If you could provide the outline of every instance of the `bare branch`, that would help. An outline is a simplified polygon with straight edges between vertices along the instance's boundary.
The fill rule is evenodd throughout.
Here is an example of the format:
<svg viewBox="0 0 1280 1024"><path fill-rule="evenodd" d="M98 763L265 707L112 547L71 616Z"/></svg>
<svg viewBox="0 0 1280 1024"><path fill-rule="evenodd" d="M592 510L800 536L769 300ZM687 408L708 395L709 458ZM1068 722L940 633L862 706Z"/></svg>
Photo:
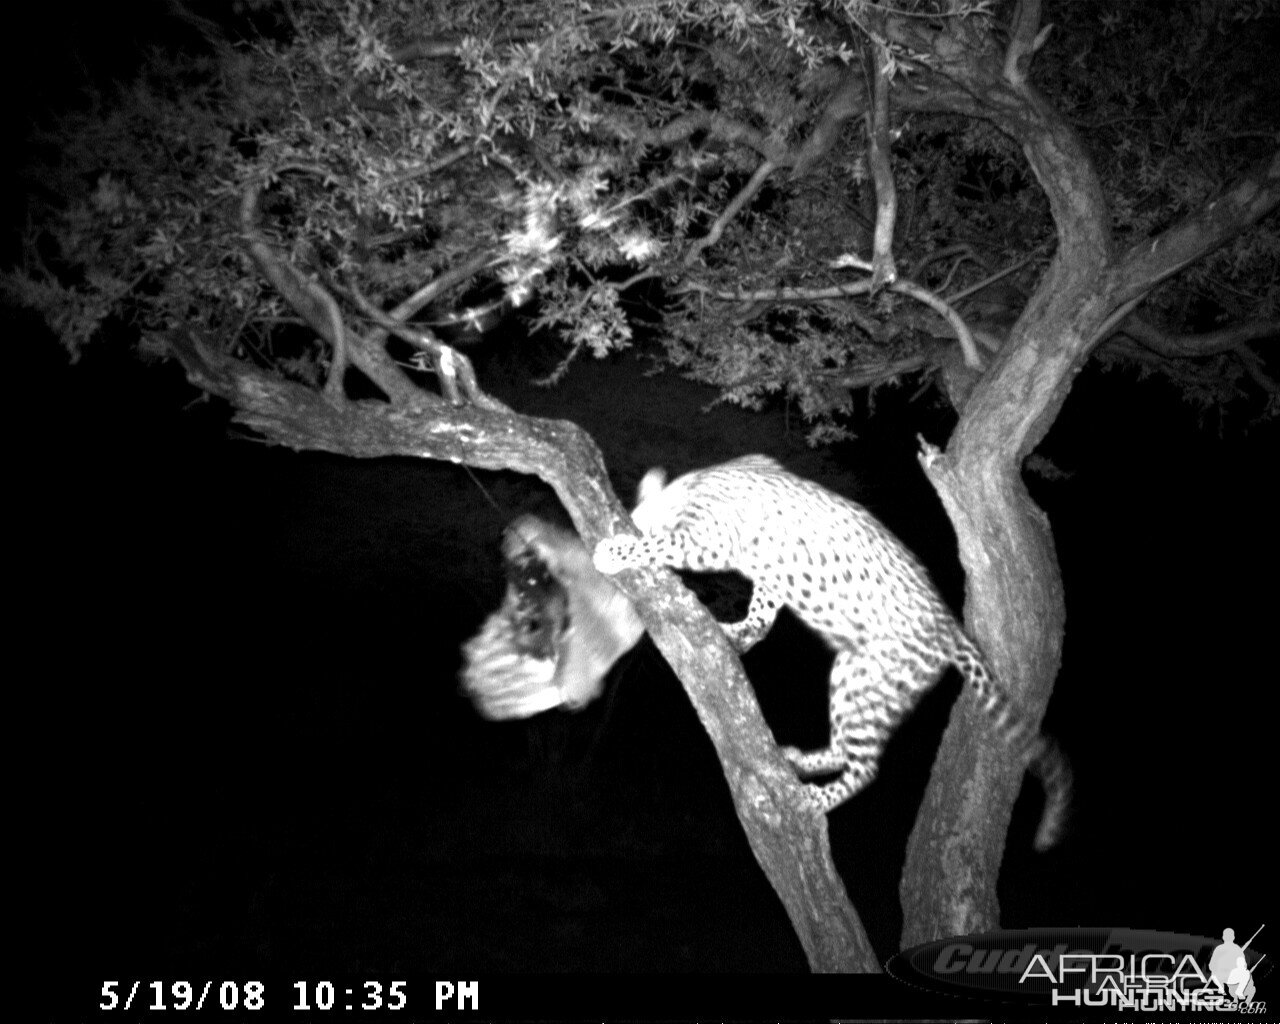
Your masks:
<svg viewBox="0 0 1280 1024"><path fill-rule="evenodd" d="M888 99L893 68L888 46L876 39L869 42L873 54L868 61L874 82L873 105L867 112L867 151L876 193L876 218L872 256L872 281L873 291L896 280L897 272L893 255L893 244L897 213L897 195L890 156L889 111Z"/></svg>
<svg viewBox="0 0 1280 1024"><path fill-rule="evenodd" d="M417 167L412 167L387 178L383 185L383 189L390 189L421 177L429 176L437 173L460 161L468 156L478 154L473 146L460 146L427 163Z"/></svg>
<svg viewBox="0 0 1280 1024"><path fill-rule="evenodd" d="M1280 320L1253 321L1199 334L1173 334L1135 315L1130 315L1120 323L1117 332L1128 336L1153 352L1172 358L1198 358L1240 349L1253 340L1280 339Z"/></svg>
<svg viewBox="0 0 1280 1024"><path fill-rule="evenodd" d="M866 91L856 70L845 73L821 110L808 137L797 150L791 150L764 132L716 112L697 110L684 113L659 128L636 129L621 122L604 126L620 138L632 138L646 145L668 146L702 132L720 142L748 147L778 168L790 167L792 180L800 177L836 146L845 123L866 111Z"/></svg>
<svg viewBox="0 0 1280 1024"><path fill-rule="evenodd" d="M458 37L444 36L430 40L416 41L397 48L391 55L395 62L408 65L417 61L455 57L462 40Z"/></svg>
<svg viewBox="0 0 1280 1024"><path fill-rule="evenodd" d="M813 302L869 294L871 290L870 280L841 285L813 288L785 287L747 291L720 289L695 281L684 282L674 290L675 294L696 293L716 300L741 303L762 302Z"/></svg>
<svg viewBox="0 0 1280 1024"><path fill-rule="evenodd" d="M820 113L812 131L794 158L792 171L790 176L793 180L801 177L836 145L845 123L867 109L867 99L864 85L856 70L851 68L845 72ZM785 161L778 161L781 166Z"/></svg>
<svg viewBox="0 0 1280 1024"><path fill-rule="evenodd" d="M240 222L242 236L253 263L288 303L319 336L329 342L333 356L325 393L331 400L342 401L341 374L348 358L394 401L413 405L421 402L425 394L406 378L379 345L364 343L347 332L334 297L318 283L310 280L274 250L257 225L257 204L263 187L259 182L247 185L241 199Z"/></svg>
<svg viewBox="0 0 1280 1024"><path fill-rule="evenodd" d="M1242 230L1273 211L1280 203L1280 150L1254 168L1221 196L1154 238L1144 240L1131 247L1117 260L1112 295L1117 306L1146 291L1237 236Z"/></svg>
<svg viewBox="0 0 1280 1024"><path fill-rule="evenodd" d="M987 270L988 266L969 244L959 243L939 249L927 254L910 267L909 276L914 280L919 280L925 268L936 261L958 257L956 267L966 258L974 262L983 270Z"/></svg>
<svg viewBox="0 0 1280 1024"><path fill-rule="evenodd" d="M430 359L444 395L451 405L457 406L468 403L493 411L507 411L507 407L481 390L469 359L463 354L436 339L430 331L409 327L402 321L389 316L363 295L354 279L348 279L347 286L351 299L364 315L374 322L380 330L391 333L417 348Z"/></svg>
<svg viewBox="0 0 1280 1024"><path fill-rule="evenodd" d="M1268 373L1262 361L1254 351L1247 347L1240 347L1235 353L1245 367L1246 371L1258 386L1266 393L1271 396L1273 403L1280 401L1280 382Z"/></svg>
<svg viewBox="0 0 1280 1024"><path fill-rule="evenodd" d="M622 123L604 125L617 136L634 139L642 144L654 146L668 146L686 139L699 132L704 132L710 137L729 144L746 146L777 166L791 165L794 158L788 153L786 148L763 132L718 113L704 110L695 110L681 115L661 127L637 130Z"/></svg>
<svg viewBox="0 0 1280 1024"><path fill-rule="evenodd" d="M717 289L699 282L687 282L675 289L676 293L698 293L717 300L739 303L772 302L812 302L870 294L874 291L871 279L849 284L816 288L800 288L788 287L748 291ZM972 334L962 318L949 303L914 282L901 278L887 286L889 291L905 295L932 308L946 319L955 332L967 366L974 370L982 370L983 364ZM842 257L842 266L854 265L854 258ZM864 261L860 269L870 269Z"/></svg>
<svg viewBox="0 0 1280 1024"><path fill-rule="evenodd" d="M932 308L946 319L955 332L967 366L973 370L982 370L983 364L972 334L962 318L950 304L927 289L905 279L900 279L889 285L889 290L907 295Z"/></svg>
<svg viewBox="0 0 1280 1024"><path fill-rule="evenodd" d="M1072 127L1033 89L1016 87L1005 78L1000 67L989 55L968 49L944 31L936 31L923 21L893 18L887 21L887 33L892 42L929 56L928 63L917 64L910 84L895 82L894 103L899 111L949 112L990 121L1020 144L1030 167L1049 202L1051 214L1059 232L1057 262L1100 269L1108 264L1113 250L1106 199L1091 157Z"/></svg>
<svg viewBox="0 0 1280 1024"><path fill-rule="evenodd" d="M1038 248L1019 261L993 273L987 277L957 292L947 296L947 301L952 304L958 304L964 299L983 290L998 281L1022 268L1036 258L1042 250Z"/></svg>
<svg viewBox="0 0 1280 1024"><path fill-rule="evenodd" d="M868 387L887 382L897 377L929 368L932 362L927 353L921 352L901 359L868 365L858 368L833 371L823 376L828 383L851 390Z"/></svg>
<svg viewBox="0 0 1280 1024"><path fill-rule="evenodd" d="M1107 355L1143 365L1183 386L1211 392L1238 394L1239 389L1231 386L1227 360L1235 359L1257 386L1274 401L1280 400L1280 382L1268 373L1263 361L1249 343L1256 340L1280 338L1280 321L1256 321L1200 334L1172 334L1134 314L1116 318L1118 325L1110 334L1105 350ZM1141 301L1140 297L1121 308L1126 314Z"/></svg>
<svg viewBox="0 0 1280 1024"><path fill-rule="evenodd" d="M1006 53L1003 71L1004 78L1015 87L1024 86L1029 71L1031 56L1043 46L1053 25L1040 29L1040 0L1018 0L1010 30L1010 40Z"/></svg>
<svg viewBox="0 0 1280 1024"><path fill-rule="evenodd" d="M390 320L401 322L406 321L439 297L443 293L468 281L482 270L497 263L498 259L490 253L483 252L434 278L392 309L387 315Z"/></svg>
<svg viewBox="0 0 1280 1024"><path fill-rule="evenodd" d="M1241 395L1239 387L1232 383L1230 374L1223 371L1232 356L1218 355L1203 362L1183 359L1170 359L1134 341L1126 335L1117 332L1107 344L1104 351L1107 357L1138 365L1190 392L1214 393L1224 400ZM1266 383L1261 382L1264 389L1274 394ZM1248 361L1243 361L1247 372L1249 368Z"/></svg>
<svg viewBox="0 0 1280 1024"><path fill-rule="evenodd" d="M761 163L745 186L741 189L716 220L706 235L692 244L682 260L687 268L701 252L718 241L729 221L738 214L745 205L759 190L776 167L770 160Z"/></svg>

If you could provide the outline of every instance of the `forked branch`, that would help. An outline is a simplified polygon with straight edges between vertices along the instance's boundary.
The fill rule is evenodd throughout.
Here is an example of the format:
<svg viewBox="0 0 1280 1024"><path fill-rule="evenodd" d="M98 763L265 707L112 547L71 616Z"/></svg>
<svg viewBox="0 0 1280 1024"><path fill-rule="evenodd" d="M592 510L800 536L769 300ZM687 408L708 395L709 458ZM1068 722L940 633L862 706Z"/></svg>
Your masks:
<svg viewBox="0 0 1280 1024"><path fill-rule="evenodd" d="M380 345L370 345L347 330L336 300L330 292L317 282L310 280L274 249L258 226L257 211L263 184L255 182L246 186L240 205L240 228L248 252L255 265L285 300L319 336L328 343L332 354L325 390L326 397L339 404L345 401L342 382L348 360L362 372L393 401L412 405L422 401L425 394L403 374Z"/></svg>

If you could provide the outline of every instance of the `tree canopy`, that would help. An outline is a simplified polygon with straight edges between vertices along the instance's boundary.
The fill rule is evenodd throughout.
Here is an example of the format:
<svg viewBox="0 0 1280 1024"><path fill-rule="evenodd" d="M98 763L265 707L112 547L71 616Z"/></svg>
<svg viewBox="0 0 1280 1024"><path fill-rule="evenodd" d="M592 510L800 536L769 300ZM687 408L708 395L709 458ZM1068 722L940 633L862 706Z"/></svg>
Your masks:
<svg viewBox="0 0 1280 1024"><path fill-rule="evenodd" d="M1144 4L973 0L734 0L528 0L241 2L216 15L176 0L133 25L136 60L87 67L83 91L39 114L30 136L27 222L20 255L2 280L7 296L39 311L72 357L108 337L124 337L145 356L177 357L196 386L227 399L239 420L273 442L358 455L409 454L537 474L552 484L588 544L624 524L594 445L570 424L525 418L488 395L465 351L499 323L544 333L562 346L545 384L573 371L573 361L641 344L657 364L714 387L719 399L753 409L779 401L804 417L812 444L847 436L847 413L884 386L907 382L953 404L962 417L945 453L930 448L921 460L955 525L970 581L970 626L1035 715L1044 711L1060 657L1063 610L1053 541L1019 477L1086 360L1165 379L1192 404L1242 424L1280 410L1271 345L1280 333L1280 239L1272 213L1280 197L1280 79L1266 74L1278 13L1270 2ZM908 939L994 924L993 882L1018 775L956 749L969 767L937 780L908 871L935 884L903 888ZM822 826L764 810L747 829L815 967L871 963L854 915L812 909L844 897L821 854ZM730 775L740 807L782 807L794 794L748 703L687 682L740 671L704 620L705 649L684 639L698 613L686 602L655 611L655 581L624 583L663 652L679 667L724 758L719 715L735 719L762 774ZM764 837L772 829L798 835L819 869L798 878ZM988 840L959 883L949 872L948 843L981 834ZM969 806L957 790L975 772L999 797Z"/></svg>
<svg viewBox="0 0 1280 1024"><path fill-rule="evenodd" d="M892 9L858 4L718 3L566 4L538 2L245 5L228 25L201 21L179 5L187 46L149 51L135 73L40 126L42 153L24 269L8 286L41 311L73 352L114 324L128 325L144 352L163 353L175 331L192 332L247 361L316 384L344 354L299 323L288 293L255 269L243 233L255 230L325 318L329 296L346 316L367 317L365 301L397 318L465 329L510 306L566 340L565 359L619 349L643 329L659 344L663 361L748 407L782 395L812 422L814 439L834 436L858 390L950 365L956 329L909 285L967 311L979 348L998 346L1055 251L1051 204L1020 157L1015 129L943 92L943 38L1001 67L1007 11L988 2ZM1265 5L1075 5L1058 6L1034 77L1089 153L1106 203L1109 242L1118 252L1173 228L1268 155L1275 133L1276 85L1251 70L1266 61ZM1147 296L1140 311L1117 324L1098 356L1167 376L1199 403L1244 402L1250 415L1274 409L1275 385L1254 342L1275 331L1277 262L1275 230L1241 232ZM903 285L872 290L856 259L870 254L877 218L874 157L864 145L872 70L865 40L880 40L891 95L892 255ZM1135 49L1167 55L1162 61L1126 60Z"/></svg>

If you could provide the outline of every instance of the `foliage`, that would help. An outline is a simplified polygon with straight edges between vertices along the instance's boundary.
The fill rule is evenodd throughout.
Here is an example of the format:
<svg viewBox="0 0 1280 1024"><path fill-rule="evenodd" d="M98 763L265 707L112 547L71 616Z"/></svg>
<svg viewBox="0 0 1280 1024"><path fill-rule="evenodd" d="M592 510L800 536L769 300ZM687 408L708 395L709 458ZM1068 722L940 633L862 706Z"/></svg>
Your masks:
<svg viewBox="0 0 1280 1024"><path fill-rule="evenodd" d="M584 349L600 357L633 342L628 290L646 280L663 322L655 336L669 365L718 388L723 399L755 409L781 396L813 423L815 440L836 437L853 390L936 369L952 334L938 316L901 293L834 294L854 278L831 265L842 254L870 252L876 198L864 158L864 121L838 108L842 81L862 82L864 33L874 37L881 9L857 0L648 0L614 4L589 0L458 0L448 3L313 0L288 5L281 16L213 27L199 46L147 52L135 75L48 115L36 139L30 226L22 264L3 278L9 295L40 310L73 355L109 330L129 330L144 351L161 352L174 332L193 331L248 360L315 383L331 354L256 271L243 246L238 205L248 184L266 182L261 228L297 269L348 299L357 290L384 309L477 257L484 268L420 315L428 323L473 316L488 283L537 327L561 333L568 360ZM1120 245L1145 238L1206 201L1275 144L1280 97L1276 76L1258 75L1278 16L1273 4L1123 4L1083 2L1050 6L1055 27L1035 66L1036 82L1074 122L1095 155ZM950 295L1013 265L1001 300L1016 316L1055 243L1048 205L1009 139L985 123L942 114L894 114L897 264L923 285ZM1280 249L1273 220L1199 262L1153 295L1151 309L1171 331L1277 316ZM1205 401L1238 394L1254 404L1269 380L1256 356L1234 350L1197 364L1144 361ZM975 0L891 5L925 19L963 20L975 38L1000 27L1010 5ZM898 83L908 85L925 58L897 45L890 51ZM1001 310L973 306L968 315L998 321ZM1159 51L1163 61L1132 60L1132 53ZM777 166L753 187L764 160Z"/></svg>
<svg viewBox="0 0 1280 1024"><path fill-rule="evenodd" d="M1187 4L1128 4L1104 13L1092 5L1065 5L1054 11L1059 37L1055 60L1045 62L1043 87L1086 138L1111 204L1113 231L1120 246L1152 236L1209 201L1280 141L1280 78L1257 71L1274 61L1273 40L1280 10L1274 3ZM1149 301L1146 313L1182 330L1205 331L1228 323L1280 317L1280 235L1273 219L1260 230L1244 233L1159 288ZM1203 403L1221 400L1225 391L1210 378L1187 377L1166 369ZM1133 53L1162 53L1162 60L1133 60ZM1225 365L1213 376L1232 375L1232 366Z"/></svg>

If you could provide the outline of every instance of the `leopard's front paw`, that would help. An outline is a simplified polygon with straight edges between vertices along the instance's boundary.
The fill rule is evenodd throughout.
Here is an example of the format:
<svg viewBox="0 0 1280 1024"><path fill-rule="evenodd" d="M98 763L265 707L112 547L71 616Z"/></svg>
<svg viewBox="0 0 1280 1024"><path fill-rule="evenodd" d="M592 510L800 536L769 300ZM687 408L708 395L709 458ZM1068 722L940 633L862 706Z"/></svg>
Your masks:
<svg viewBox="0 0 1280 1024"><path fill-rule="evenodd" d="M634 556L638 538L632 535L621 534L603 540L597 545L593 554L593 563L597 571L606 575L613 575L625 568L631 568L637 565Z"/></svg>

